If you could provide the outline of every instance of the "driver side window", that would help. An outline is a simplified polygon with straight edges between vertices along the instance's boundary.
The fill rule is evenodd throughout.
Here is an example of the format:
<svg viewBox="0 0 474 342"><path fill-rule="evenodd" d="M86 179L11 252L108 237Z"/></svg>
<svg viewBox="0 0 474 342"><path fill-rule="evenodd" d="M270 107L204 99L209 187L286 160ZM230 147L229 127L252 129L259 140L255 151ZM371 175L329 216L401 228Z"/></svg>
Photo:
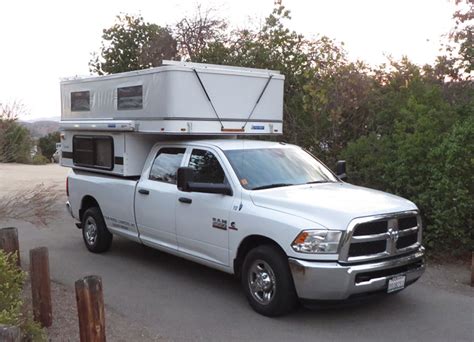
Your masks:
<svg viewBox="0 0 474 342"><path fill-rule="evenodd" d="M225 173L216 157L212 152L205 150L197 149L193 149L190 157L189 166L195 170L194 175L193 181L203 183L222 184L226 183Z"/></svg>

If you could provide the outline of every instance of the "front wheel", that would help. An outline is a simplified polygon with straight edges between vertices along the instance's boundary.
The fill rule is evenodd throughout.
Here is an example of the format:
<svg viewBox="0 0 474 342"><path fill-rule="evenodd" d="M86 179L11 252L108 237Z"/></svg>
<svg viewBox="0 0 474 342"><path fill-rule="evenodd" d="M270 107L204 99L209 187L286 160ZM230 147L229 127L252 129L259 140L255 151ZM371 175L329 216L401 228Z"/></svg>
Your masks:
<svg viewBox="0 0 474 342"><path fill-rule="evenodd" d="M248 253L244 261L242 272L242 284L248 300L253 309L259 313L266 316L279 316L290 312L296 307L298 302L291 273L286 255L277 248L271 245L263 245L255 248Z"/></svg>
<svg viewBox="0 0 474 342"><path fill-rule="evenodd" d="M106 251L110 248L112 241L113 236L108 230L106 226L102 215L100 209L96 207L93 207L86 210L83 216L82 227L82 231L83 237L85 244L89 251L96 253L101 253Z"/></svg>

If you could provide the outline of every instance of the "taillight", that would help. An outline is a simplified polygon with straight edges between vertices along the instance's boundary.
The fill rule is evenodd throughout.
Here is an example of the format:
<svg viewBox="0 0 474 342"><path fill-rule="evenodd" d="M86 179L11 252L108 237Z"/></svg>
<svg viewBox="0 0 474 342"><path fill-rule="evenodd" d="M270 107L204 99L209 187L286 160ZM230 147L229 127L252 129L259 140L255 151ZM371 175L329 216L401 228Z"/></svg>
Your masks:
<svg viewBox="0 0 474 342"><path fill-rule="evenodd" d="M67 177L66 180L66 192L68 198L69 196L69 177Z"/></svg>

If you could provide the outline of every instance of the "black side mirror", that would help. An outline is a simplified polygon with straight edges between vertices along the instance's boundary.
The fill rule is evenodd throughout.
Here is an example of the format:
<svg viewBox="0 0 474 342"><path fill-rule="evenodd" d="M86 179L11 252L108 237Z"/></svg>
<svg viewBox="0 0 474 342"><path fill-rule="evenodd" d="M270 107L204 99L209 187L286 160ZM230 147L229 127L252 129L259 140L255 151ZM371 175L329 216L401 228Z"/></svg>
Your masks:
<svg viewBox="0 0 474 342"><path fill-rule="evenodd" d="M218 184L208 183L194 182L194 174L195 170L190 167L180 167L177 171L177 185L178 189L184 192L195 192L208 193L221 194L225 195L232 196L233 194L232 188L227 184Z"/></svg>
<svg viewBox="0 0 474 342"><path fill-rule="evenodd" d="M336 165L336 175L343 181L347 181L346 166L346 161L344 160L339 160Z"/></svg>
<svg viewBox="0 0 474 342"><path fill-rule="evenodd" d="M187 192L191 191L189 188L189 183L193 181L194 175L194 169L190 167L179 167L177 171L177 186L179 190Z"/></svg>

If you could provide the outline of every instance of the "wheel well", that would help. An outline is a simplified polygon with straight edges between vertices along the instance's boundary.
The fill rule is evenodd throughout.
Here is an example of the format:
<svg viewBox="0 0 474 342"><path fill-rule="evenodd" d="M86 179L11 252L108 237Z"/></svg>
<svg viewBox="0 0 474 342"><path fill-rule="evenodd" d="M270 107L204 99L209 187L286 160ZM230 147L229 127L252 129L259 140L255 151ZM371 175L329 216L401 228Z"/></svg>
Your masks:
<svg viewBox="0 0 474 342"><path fill-rule="evenodd" d="M81 207L79 211L79 216L81 223L82 221L83 215L86 210L92 207L96 207L100 209L98 202L92 196L88 195L87 195L82 199L81 206Z"/></svg>
<svg viewBox="0 0 474 342"><path fill-rule="evenodd" d="M286 254L279 244L273 240L267 237L259 235L250 235L245 238L239 245L236 258L234 260L234 272L237 277L240 277L242 264L248 252L254 248L261 245L271 245L275 246L283 252L286 256Z"/></svg>

